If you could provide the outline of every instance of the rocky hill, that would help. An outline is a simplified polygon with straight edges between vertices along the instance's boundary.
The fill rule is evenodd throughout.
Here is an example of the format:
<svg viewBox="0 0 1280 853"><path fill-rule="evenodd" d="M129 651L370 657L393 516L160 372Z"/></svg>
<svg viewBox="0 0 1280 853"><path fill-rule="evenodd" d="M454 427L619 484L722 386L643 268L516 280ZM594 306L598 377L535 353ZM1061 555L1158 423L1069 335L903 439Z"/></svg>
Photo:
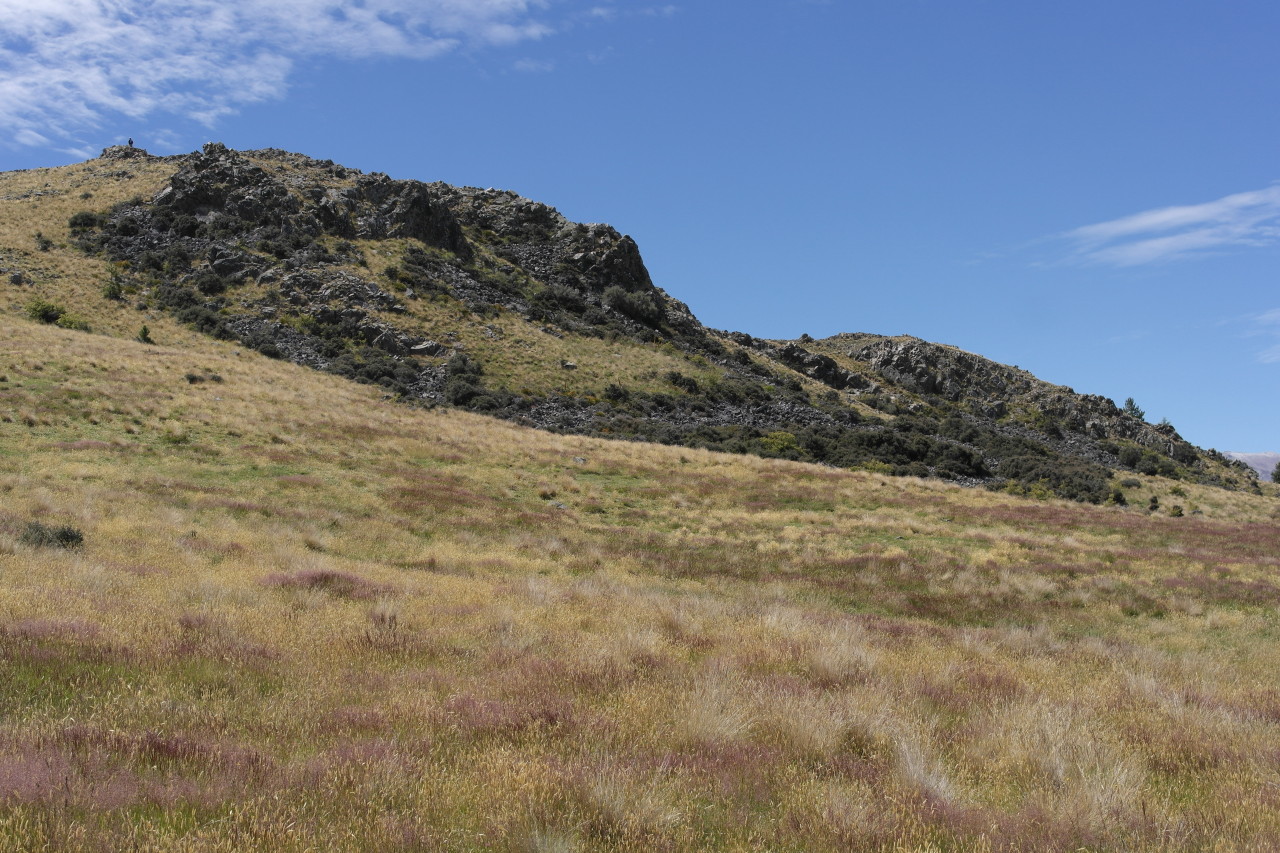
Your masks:
<svg viewBox="0 0 1280 853"><path fill-rule="evenodd" d="M237 152L213 142L194 154L157 159L136 148L108 148L96 162L45 171L43 192L62 198L62 204L27 210L61 211L61 218L39 222L37 246L6 246L0 257L7 284L32 318L93 327L102 316L119 327L130 310L142 319L167 315L204 334L234 340L265 354L380 386L412 404L457 406L552 430L726 450L1047 493L1093 502L1125 500L1112 474L1127 471L1256 490L1257 478L1246 465L1190 445L1169 425L1149 425L1100 396L1080 394L956 348L909 338L847 333L823 340L776 341L705 328L682 303L653 284L635 241L607 225L572 223L554 209L511 192L397 180L278 150ZM74 253L93 283L58 305L44 253ZM143 192L105 207L98 201L132 182ZM0 175L0 204L30 204L30 192L6 192ZM76 196L84 206L68 214L66 204Z"/></svg>

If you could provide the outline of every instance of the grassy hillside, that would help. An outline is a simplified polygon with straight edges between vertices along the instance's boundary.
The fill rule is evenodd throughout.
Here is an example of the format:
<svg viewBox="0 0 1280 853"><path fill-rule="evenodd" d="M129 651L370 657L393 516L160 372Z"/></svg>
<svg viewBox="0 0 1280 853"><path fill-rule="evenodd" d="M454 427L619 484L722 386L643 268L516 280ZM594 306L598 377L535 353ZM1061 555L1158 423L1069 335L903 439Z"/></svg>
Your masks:
<svg viewBox="0 0 1280 853"><path fill-rule="evenodd" d="M1079 850L1270 850L1280 847L1280 626L1276 499L1133 474L1126 508L1035 500L918 479L689 449L554 435L459 411L408 409L379 389L306 369L148 317L159 346L130 341L141 312L107 305L90 323L121 338L39 324L5 310L0 324L0 850ZM75 279L32 248L51 294L92 304Z"/></svg>
<svg viewBox="0 0 1280 853"><path fill-rule="evenodd" d="M510 192L396 180L273 149L239 153L212 142L194 154L156 159L136 148L114 147L92 162L64 168L0 175L0 287L14 310L69 328L88 327L123 338L142 334L165 345L191 346L193 331L384 389L409 404L454 406L560 432L747 453L856 470L933 477L1035 495L1047 493L1095 504L1125 500L1115 481L1133 473L1258 492L1258 481L1248 467L1185 442L1170 424L1152 425L1103 397L1078 393L958 349L910 338L846 333L821 341L771 341L705 328L684 305L653 283L634 241L607 225L572 223L553 209Z"/></svg>

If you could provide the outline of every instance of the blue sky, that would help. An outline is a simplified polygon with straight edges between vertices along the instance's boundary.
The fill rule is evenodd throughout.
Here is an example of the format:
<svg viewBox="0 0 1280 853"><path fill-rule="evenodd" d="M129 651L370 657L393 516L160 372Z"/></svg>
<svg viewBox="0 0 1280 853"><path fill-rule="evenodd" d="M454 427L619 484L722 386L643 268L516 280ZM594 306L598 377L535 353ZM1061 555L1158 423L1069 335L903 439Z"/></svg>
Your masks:
<svg viewBox="0 0 1280 853"><path fill-rule="evenodd" d="M1047 380L1121 400L1132 395L1154 421L1167 417L1191 442L1228 451L1280 450L1280 289L1275 285L1280 253L1280 4L1126 0L1056 4L1006 0L793 0L646 2L555 0L198 0L7 0L0 19L0 169L55 165L83 159L130 136L156 154L187 152L214 138L236 148L280 147L397 177L506 188L555 206L574 220L608 222L637 239L656 282L712 326L776 338L854 331L915 334L1026 368Z"/></svg>

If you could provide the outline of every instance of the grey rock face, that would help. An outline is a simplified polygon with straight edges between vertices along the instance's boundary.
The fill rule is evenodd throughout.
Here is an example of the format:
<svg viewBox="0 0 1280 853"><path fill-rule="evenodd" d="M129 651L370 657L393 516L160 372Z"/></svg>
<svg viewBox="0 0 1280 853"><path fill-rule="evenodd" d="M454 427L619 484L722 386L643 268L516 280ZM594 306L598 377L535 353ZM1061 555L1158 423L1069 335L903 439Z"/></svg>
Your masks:
<svg viewBox="0 0 1280 853"><path fill-rule="evenodd" d="M980 399L999 400L1026 393L1031 389L1034 378L1029 374L957 349L920 340L884 338L850 348L849 355L864 362L891 382L914 392L935 395L954 402L963 399Z"/></svg>
<svg viewBox="0 0 1280 853"><path fill-rule="evenodd" d="M1130 440L1183 462L1195 459L1195 448L1181 438L1171 426L1148 424L1121 411L1112 400L1098 395L1076 394L1072 389L1047 383L1024 371L952 347L912 338L872 338L868 336L849 336L857 339L848 354L866 363L889 382L917 393L934 395L952 402L966 402L971 410L996 419L1007 416L1009 399L1019 399L1036 407L1054 427L1095 440Z"/></svg>
<svg viewBox="0 0 1280 853"><path fill-rule="evenodd" d="M319 208L327 226L336 235L368 239L411 238L452 252L465 261L472 257L472 249L465 239L458 221L445 204L438 200L428 185L412 181L395 181L384 175L360 176L353 187L324 196Z"/></svg>
<svg viewBox="0 0 1280 853"><path fill-rule="evenodd" d="M144 149L127 145L118 145L104 148L100 155L101 159L116 160L147 159L156 159Z"/></svg>
<svg viewBox="0 0 1280 853"><path fill-rule="evenodd" d="M786 365L837 390L853 389L863 391L877 390L876 384L860 374L842 368L830 357L813 353L794 343L791 343L775 351L775 356Z"/></svg>

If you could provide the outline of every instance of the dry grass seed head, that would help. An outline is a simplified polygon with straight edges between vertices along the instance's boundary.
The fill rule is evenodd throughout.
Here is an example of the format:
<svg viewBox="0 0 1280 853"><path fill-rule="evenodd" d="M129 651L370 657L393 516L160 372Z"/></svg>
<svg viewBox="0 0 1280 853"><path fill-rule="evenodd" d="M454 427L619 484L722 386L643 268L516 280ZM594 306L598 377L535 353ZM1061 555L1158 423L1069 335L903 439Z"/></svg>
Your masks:
<svg viewBox="0 0 1280 853"><path fill-rule="evenodd" d="M869 677L876 667L879 655L867 645L865 630L851 625L847 625L820 633L809 645L805 659L805 667L808 673L818 684L828 686L859 682Z"/></svg>
<svg viewBox="0 0 1280 853"><path fill-rule="evenodd" d="M1040 800L1058 814L1071 815L1092 827L1101 827L1136 802L1146 778L1141 765L1101 720L1076 707L1036 701L995 705L969 749L972 757L986 768L991 776L1006 779L1025 795Z"/></svg>
<svg viewBox="0 0 1280 853"><path fill-rule="evenodd" d="M635 778L617 767L607 764L578 783L577 795L588 814L588 826L594 834L611 837L641 838L665 834L677 826L685 817L676 804L681 800L678 789L663 770L653 772L642 778Z"/></svg>
<svg viewBox="0 0 1280 853"><path fill-rule="evenodd" d="M675 741L694 747L722 745L740 740L748 736L755 723L746 695L725 675L714 673L685 693L676 708L674 726Z"/></svg>

